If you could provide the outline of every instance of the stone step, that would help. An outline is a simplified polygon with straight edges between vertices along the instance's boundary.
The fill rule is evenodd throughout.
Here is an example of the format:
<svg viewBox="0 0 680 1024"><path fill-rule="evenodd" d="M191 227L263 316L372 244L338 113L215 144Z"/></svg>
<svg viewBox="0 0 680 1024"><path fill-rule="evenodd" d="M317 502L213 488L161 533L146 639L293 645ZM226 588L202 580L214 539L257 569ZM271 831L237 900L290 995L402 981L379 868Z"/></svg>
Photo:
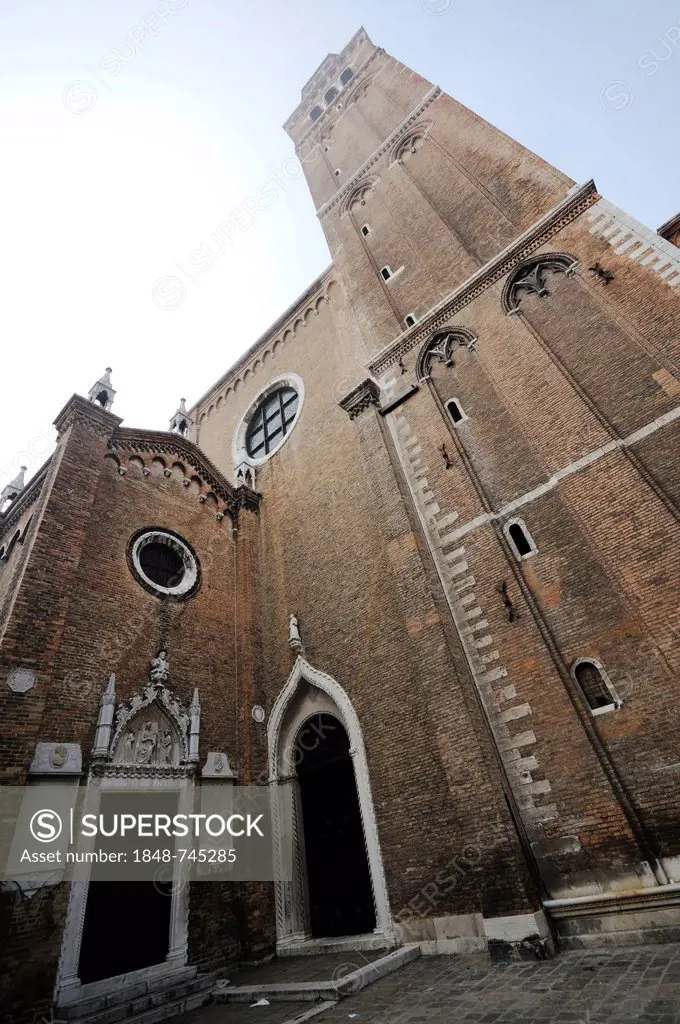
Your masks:
<svg viewBox="0 0 680 1024"><path fill-rule="evenodd" d="M419 945L409 945L390 952L337 979L319 980L311 982L273 982L262 984L233 985L229 983L218 983L211 992L214 1003L253 1002L264 997L272 1002L336 1001L351 995L409 963L420 955Z"/></svg>
<svg viewBox="0 0 680 1024"><path fill-rule="evenodd" d="M276 958L281 959L300 956L321 957L341 953L350 953L360 951L371 951L390 950L396 947L396 942L384 936L370 933L365 935L320 939L315 939L299 942L293 945L277 949Z"/></svg>
<svg viewBox="0 0 680 1024"><path fill-rule="evenodd" d="M205 987L200 991L180 998L164 1002L159 1005L149 1007L144 1010L133 1015L124 1017L125 1024L156 1024L160 1021L175 1017L200 1008L211 1002L211 991L214 981L211 980L209 986ZM91 1018L84 1018L77 1024L90 1024Z"/></svg>
<svg viewBox="0 0 680 1024"><path fill-rule="evenodd" d="M215 982L214 975L203 975L180 981L176 979L165 979L165 984L156 984L144 993L137 990L142 986L120 986L116 992L104 997L79 1001L57 1010L57 1016L67 1024L116 1024L150 1018L148 1024L185 1011L184 1007L194 1009L211 1001L211 992Z"/></svg>
<svg viewBox="0 0 680 1024"><path fill-rule="evenodd" d="M58 1015L60 1019L76 1019L104 1009L128 1002L135 998L169 990L194 980L199 972L196 966L177 968L153 975L145 977L143 970L111 979L106 979L87 986L91 993L85 997L64 1000L58 1007Z"/></svg>

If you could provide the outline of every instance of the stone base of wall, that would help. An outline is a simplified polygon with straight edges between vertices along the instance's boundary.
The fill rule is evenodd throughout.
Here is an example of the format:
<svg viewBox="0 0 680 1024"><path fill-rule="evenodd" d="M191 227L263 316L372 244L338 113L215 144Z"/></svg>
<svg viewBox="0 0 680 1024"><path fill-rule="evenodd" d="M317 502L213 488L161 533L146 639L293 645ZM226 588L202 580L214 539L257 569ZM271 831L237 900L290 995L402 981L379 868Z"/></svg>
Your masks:
<svg viewBox="0 0 680 1024"><path fill-rule="evenodd" d="M545 908L553 923L561 949L589 948L616 945L637 945L680 941L680 884L675 883L670 885L591 896L545 902Z"/></svg>
<svg viewBox="0 0 680 1024"><path fill-rule="evenodd" d="M441 955L487 953L495 960L520 959L544 959L553 955L556 949L546 917L541 909L534 913L492 918L485 918L480 913L427 918L402 922L395 926L398 942L405 944L417 942L423 955Z"/></svg>

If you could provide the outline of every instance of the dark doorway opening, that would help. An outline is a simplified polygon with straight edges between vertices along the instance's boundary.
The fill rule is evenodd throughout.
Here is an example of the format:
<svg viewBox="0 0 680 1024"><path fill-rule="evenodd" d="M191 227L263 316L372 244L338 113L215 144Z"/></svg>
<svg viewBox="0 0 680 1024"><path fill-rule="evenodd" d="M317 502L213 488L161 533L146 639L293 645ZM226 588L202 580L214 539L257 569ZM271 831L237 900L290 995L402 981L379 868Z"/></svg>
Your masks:
<svg viewBox="0 0 680 1024"><path fill-rule="evenodd" d="M147 880L130 880L128 868L123 864L118 872L110 865L93 864L90 875L80 951L78 975L82 985L164 963L169 952L172 893L172 881L166 881L169 872L160 870L158 863L151 861L148 865L140 866L139 870ZM103 793L98 813L105 816L106 829L110 830L113 815L133 812L141 813L150 811L149 796L136 791L118 792ZM154 793L152 809L174 815L177 809L177 793ZM95 849L111 852L122 849L120 838L98 836ZM166 845L162 840L150 839L144 841L145 846ZM111 873L120 876L111 881Z"/></svg>
<svg viewBox="0 0 680 1024"><path fill-rule="evenodd" d="M376 927L376 920L369 869L361 820L353 763L349 753L349 739L343 725L332 715L319 714L306 722L299 732L296 743L309 893L312 935L316 938L369 933Z"/></svg>
<svg viewBox="0 0 680 1024"><path fill-rule="evenodd" d="M79 977L82 984L120 975L165 962L169 947L171 884L142 881L94 881L89 885L79 964Z"/></svg>

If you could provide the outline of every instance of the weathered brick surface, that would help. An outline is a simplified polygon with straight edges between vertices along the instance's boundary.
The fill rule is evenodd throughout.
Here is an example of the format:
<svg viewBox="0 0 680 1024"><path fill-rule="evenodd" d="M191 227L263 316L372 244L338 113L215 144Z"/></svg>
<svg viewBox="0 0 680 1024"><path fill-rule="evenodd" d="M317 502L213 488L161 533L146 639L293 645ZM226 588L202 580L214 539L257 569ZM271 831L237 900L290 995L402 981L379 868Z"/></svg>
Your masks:
<svg viewBox="0 0 680 1024"><path fill-rule="evenodd" d="M293 666L288 616L297 614L308 661L340 683L353 703L363 732L392 915L398 920L478 913L487 918L532 912L540 894L556 897L655 883L652 865L661 857L669 880L680 882L677 785L677 693L680 592L678 405L680 401L679 289L654 261L633 260L592 227L599 196L592 194L522 252L519 243L502 275L486 282L438 327L464 328L476 343L453 349L453 366L434 360L427 381L419 380L418 355L434 329L426 314L565 198L571 181L358 35L337 60L329 57L303 91L303 102L286 126L296 144L334 261L291 312L197 404L195 441L227 480L233 481L236 431L264 388L275 378L295 373L305 384L300 418L279 452L256 471L260 510L241 509L236 532L206 482L150 435L140 449L107 450L122 435L114 417L93 410L94 423L75 419L50 463L25 541L0 570L0 680L18 663L36 669L39 684L22 698L0 690L3 779L22 783L38 739L79 741L89 753L101 691L113 670L124 698L146 680L150 659L163 644L170 650L171 686L185 703L198 685L202 707L201 752L225 749L242 782L268 780L266 725L252 720L253 704L270 712ZM193 886L190 914L190 960L205 969L271 950L276 933L271 885ZM200 591L187 602L163 603L136 584L125 558L131 536L145 526L166 526L188 539L204 567ZM12 940L6 947L8 969L43 998L54 975L65 902L60 890L24 911L18 896L2 896ZM384 415L370 407L352 420L337 402L369 375L368 362L403 333L406 313L425 318L379 366L383 406L413 385L413 395ZM571 273L546 273L544 297L520 291L519 315L506 315L503 290L523 259L563 253L579 262ZM593 717L569 671L579 656L601 661L624 704L619 710ZM539 551L526 561L517 561L501 528L512 515L522 517ZM307 115L348 65L356 75L317 124ZM433 883L454 857L467 862L453 888L434 893ZM454 428L443 406L456 398L468 418ZM39 969L29 953L29 927L44 945ZM354 199L345 185L366 161ZM402 272L387 284L379 272L384 264ZM607 284L590 269L598 265L614 275ZM404 135L385 142L403 121Z"/></svg>

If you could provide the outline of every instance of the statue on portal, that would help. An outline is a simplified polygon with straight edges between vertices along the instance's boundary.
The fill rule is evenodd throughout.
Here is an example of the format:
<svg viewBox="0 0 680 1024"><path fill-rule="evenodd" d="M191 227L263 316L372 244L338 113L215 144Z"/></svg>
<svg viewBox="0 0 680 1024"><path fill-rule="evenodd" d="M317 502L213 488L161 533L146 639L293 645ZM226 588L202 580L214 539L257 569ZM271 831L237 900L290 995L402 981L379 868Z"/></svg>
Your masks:
<svg viewBox="0 0 680 1024"><path fill-rule="evenodd" d="M159 763L163 765L172 765L173 740L171 730L166 729L163 733L159 746Z"/></svg>
<svg viewBox="0 0 680 1024"><path fill-rule="evenodd" d="M130 729L127 732L123 741L121 761L125 763L132 763L136 736L134 730Z"/></svg>
<svg viewBox="0 0 680 1024"><path fill-rule="evenodd" d="M161 649L151 663L151 668L150 677L152 682L158 685L167 683L169 674L169 663L166 649Z"/></svg>
<svg viewBox="0 0 680 1024"><path fill-rule="evenodd" d="M138 764L151 764L156 747L158 727L155 722L149 721L145 723L140 736L136 759Z"/></svg>
<svg viewBox="0 0 680 1024"><path fill-rule="evenodd" d="M291 613L289 625L289 645L291 649L298 653L303 653L304 651L299 629L299 624L297 616Z"/></svg>

